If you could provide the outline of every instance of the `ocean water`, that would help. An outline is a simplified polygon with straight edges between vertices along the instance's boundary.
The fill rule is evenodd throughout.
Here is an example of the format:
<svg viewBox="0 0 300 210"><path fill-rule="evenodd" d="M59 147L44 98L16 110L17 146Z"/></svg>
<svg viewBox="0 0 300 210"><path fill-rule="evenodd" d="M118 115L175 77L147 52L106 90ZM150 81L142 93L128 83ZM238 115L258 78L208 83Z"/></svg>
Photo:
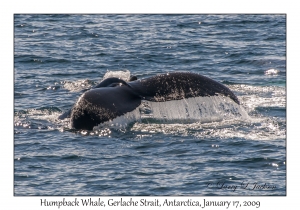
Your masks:
<svg viewBox="0 0 300 210"><path fill-rule="evenodd" d="M14 14L14 195L19 196L43 195L102 196L150 195L155 196L171 196L266 195L286 195L286 15L280 15L112 15L56 15ZM239 110L245 117L217 118L213 112L207 112L204 118L182 121L172 120L181 106L179 101L168 104L144 104L153 108L152 118L162 112L167 112L165 120L147 120L147 115L137 110L126 117L131 117L141 114L143 120L135 120L124 127L115 127L108 124L91 131L81 131L70 129L68 119L59 120L58 116L71 108L83 91L97 84L105 77L136 75L139 79L175 71L187 71L201 74L211 78L229 87L237 96L241 103Z"/></svg>

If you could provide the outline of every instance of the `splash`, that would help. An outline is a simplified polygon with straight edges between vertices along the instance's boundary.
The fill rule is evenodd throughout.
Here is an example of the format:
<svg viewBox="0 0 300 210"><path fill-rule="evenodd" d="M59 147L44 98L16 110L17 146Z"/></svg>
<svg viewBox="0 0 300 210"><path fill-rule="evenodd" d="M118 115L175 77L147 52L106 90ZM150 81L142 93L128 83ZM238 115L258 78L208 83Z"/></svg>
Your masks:
<svg viewBox="0 0 300 210"><path fill-rule="evenodd" d="M161 102L142 101L142 104L132 112L129 112L122 116L116 118L108 122L103 123L96 127L96 129L102 129L103 127L118 128L125 128L130 124L134 122L138 122L147 124L152 123L158 124L191 123L200 123L219 122L224 120L228 120L235 119L245 120L250 119L248 115L243 108L243 107L237 104L227 97L217 96L211 97L203 97L189 98L181 100Z"/></svg>
<svg viewBox="0 0 300 210"><path fill-rule="evenodd" d="M285 87L271 86L262 86L240 85L232 85L228 87L239 94L240 96L239 98L243 105L246 109L249 112L254 110L259 107L286 107L286 91Z"/></svg>
<svg viewBox="0 0 300 210"><path fill-rule="evenodd" d="M276 69L269 69L265 71L264 74L267 75L277 75L280 71Z"/></svg>
<svg viewBox="0 0 300 210"><path fill-rule="evenodd" d="M62 81L61 84L63 88L68 90L71 92L79 92L83 90L87 90L90 89L97 84L102 81L108 78L114 77L122 79L125 81L129 81L130 79L130 71L128 70L123 70L125 71L120 70L118 71L107 71L103 77L100 81L93 82L93 81L87 79L83 79L75 81Z"/></svg>
<svg viewBox="0 0 300 210"><path fill-rule="evenodd" d="M123 70L125 71L119 70L121 71L107 71L105 75L103 76L103 80L107 79L108 78L115 77L121 79L125 81L129 81L130 79L130 71L128 70Z"/></svg>
<svg viewBox="0 0 300 210"><path fill-rule="evenodd" d="M83 90L92 88L95 84L92 81L88 80L79 80L77 81L63 81L62 83L62 87L65 89L69 90L71 92L78 92Z"/></svg>
<svg viewBox="0 0 300 210"><path fill-rule="evenodd" d="M161 102L152 102L146 101L143 103L143 107L141 107L142 117L145 121L150 118L164 122L185 122L189 123L194 122L206 123L209 122L226 120L239 118L246 119L248 118L248 115L242 107L231 100L230 98L221 96L214 96L210 97L202 97L188 98L181 100Z"/></svg>
<svg viewBox="0 0 300 210"><path fill-rule="evenodd" d="M43 107L45 108L33 109L24 110L16 111L14 114L14 123L15 127L19 128L32 129L42 129L55 130L53 129L68 127L69 122L66 120L58 120L58 117L60 113L59 109L55 107Z"/></svg>

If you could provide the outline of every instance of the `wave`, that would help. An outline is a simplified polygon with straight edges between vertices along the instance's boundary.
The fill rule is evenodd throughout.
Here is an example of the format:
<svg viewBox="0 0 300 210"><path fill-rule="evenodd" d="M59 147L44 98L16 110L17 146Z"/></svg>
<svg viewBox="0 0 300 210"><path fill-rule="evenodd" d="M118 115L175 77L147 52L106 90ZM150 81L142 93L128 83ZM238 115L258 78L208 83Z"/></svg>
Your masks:
<svg viewBox="0 0 300 210"><path fill-rule="evenodd" d="M15 58L16 62L23 63L69 63L72 61L64 58L57 58L44 56L32 55L33 54L27 55L15 54Z"/></svg>

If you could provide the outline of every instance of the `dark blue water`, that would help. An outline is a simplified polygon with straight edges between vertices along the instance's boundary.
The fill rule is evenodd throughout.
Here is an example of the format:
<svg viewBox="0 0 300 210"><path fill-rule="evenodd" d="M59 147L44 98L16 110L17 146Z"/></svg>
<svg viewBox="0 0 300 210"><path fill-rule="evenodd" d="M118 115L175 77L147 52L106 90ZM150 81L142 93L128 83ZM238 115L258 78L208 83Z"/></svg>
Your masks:
<svg viewBox="0 0 300 210"><path fill-rule="evenodd" d="M182 195L286 195L286 15L31 15L14 15L14 195ZM238 97L244 110L248 113L250 121L235 120L203 123L154 123L136 122L122 129L107 128L91 132L69 130L69 121L56 119L61 113L70 109L82 92L100 82L104 75L115 71L123 71L124 76L130 74L142 78L174 71L189 71L207 76L229 87ZM224 186L238 186L234 192ZM253 188L255 184L269 187ZM245 183L249 183L247 188L240 187Z"/></svg>

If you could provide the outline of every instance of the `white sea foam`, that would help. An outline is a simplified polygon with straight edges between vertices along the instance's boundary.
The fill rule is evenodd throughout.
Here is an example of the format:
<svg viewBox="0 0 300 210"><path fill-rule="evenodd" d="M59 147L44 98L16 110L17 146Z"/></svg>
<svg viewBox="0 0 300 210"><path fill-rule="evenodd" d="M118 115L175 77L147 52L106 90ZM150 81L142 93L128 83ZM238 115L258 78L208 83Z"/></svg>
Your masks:
<svg viewBox="0 0 300 210"><path fill-rule="evenodd" d="M62 82L63 85L61 86L65 89L69 90L71 92L78 92L85 89L90 89L93 85L93 83L89 80L80 80L76 81L66 81Z"/></svg>
<svg viewBox="0 0 300 210"><path fill-rule="evenodd" d="M267 86L261 86L241 85L232 85L228 87L235 92L239 92L239 98L244 107L249 111L251 111L258 107L286 107L286 88L284 87L272 86L265 87Z"/></svg>
<svg viewBox="0 0 300 210"><path fill-rule="evenodd" d="M73 81L62 81L61 83L63 88L68 90L71 92L78 92L83 90L92 88L95 84L96 83L92 81L87 79L79 79L81 80ZM119 78L125 81L129 81L130 79L130 71L128 70L110 71L108 70L103 77L99 82L96 82L97 84L101 81L102 81L108 78L114 77Z"/></svg>
<svg viewBox="0 0 300 210"><path fill-rule="evenodd" d="M179 123L141 123L137 122L132 126L131 131L137 134L137 138L147 137L147 135L160 134L172 135L187 136L192 136L196 138L204 139L215 138L225 139L236 138L256 140L267 140L284 139L286 136L286 130L281 128L280 122L266 118L252 118L249 120L242 120L238 119L225 120L217 122L213 122L203 123L198 122L185 124Z"/></svg>
<svg viewBox="0 0 300 210"><path fill-rule="evenodd" d="M277 75L280 71L276 69L269 69L265 71L264 74L267 75Z"/></svg>
<svg viewBox="0 0 300 210"><path fill-rule="evenodd" d="M115 77L121 79L125 81L129 81L130 77L130 71L128 70L121 71L123 70L115 71L109 71L109 69L103 77L103 81L104 80L108 78Z"/></svg>

